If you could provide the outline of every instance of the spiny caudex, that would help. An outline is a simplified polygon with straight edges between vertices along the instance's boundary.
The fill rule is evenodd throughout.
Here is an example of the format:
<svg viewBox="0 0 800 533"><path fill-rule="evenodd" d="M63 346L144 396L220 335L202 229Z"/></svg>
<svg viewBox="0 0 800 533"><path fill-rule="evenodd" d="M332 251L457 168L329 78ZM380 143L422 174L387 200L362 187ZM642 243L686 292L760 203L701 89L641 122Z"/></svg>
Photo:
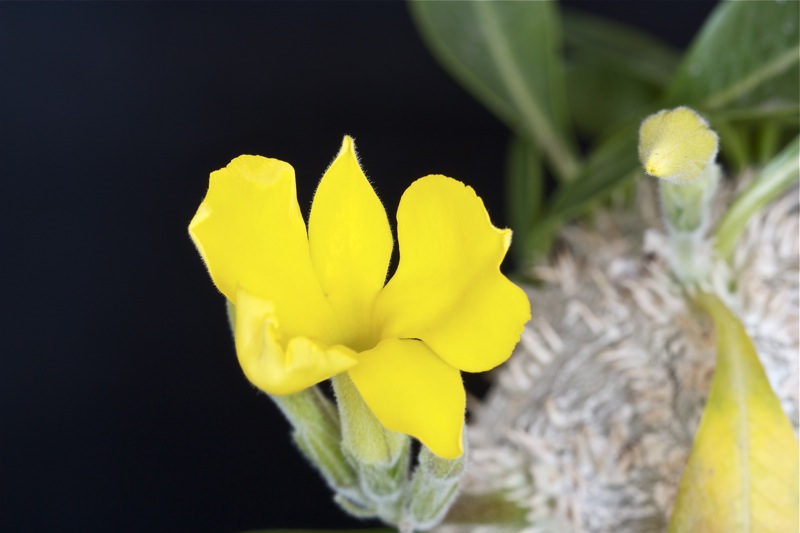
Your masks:
<svg viewBox="0 0 800 533"><path fill-rule="evenodd" d="M295 442L327 479L342 507L359 516L377 516L405 531L436 526L454 499L463 470L465 397L460 371L483 372L507 360L531 312L525 293L498 270L510 244L511 232L493 227L483 204L472 188L450 178L435 174L418 179L404 192L396 215L400 260L392 279L385 281L394 242L386 212L360 167L351 137L345 137L339 152L316 189L307 228L297 203L294 169L283 161L247 155L234 159L227 167L211 174L209 190L188 228L216 286L227 298L238 360L247 379L273 398L293 424ZM424 444L416 468L410 473L409 435ZM334 385L336 408L315 385L330 378Z"/></svg>

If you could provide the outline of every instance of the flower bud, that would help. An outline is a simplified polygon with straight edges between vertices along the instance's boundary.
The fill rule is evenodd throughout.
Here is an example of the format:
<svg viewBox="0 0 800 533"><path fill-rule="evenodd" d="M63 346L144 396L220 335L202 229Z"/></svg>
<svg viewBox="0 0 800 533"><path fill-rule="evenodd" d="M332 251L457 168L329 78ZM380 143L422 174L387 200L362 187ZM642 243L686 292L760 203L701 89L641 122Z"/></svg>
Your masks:
<svg viewBox="0 0 800 533"><path fill-rule="evenodd" d="M715 132L709 128L708 122L692 109L685 107L679 107L672 110L663 110L650 116L643 121L639 131L639 158L646 172L650 175L680 184L694 181L716 157L718 149L718 138Z"/></svg>

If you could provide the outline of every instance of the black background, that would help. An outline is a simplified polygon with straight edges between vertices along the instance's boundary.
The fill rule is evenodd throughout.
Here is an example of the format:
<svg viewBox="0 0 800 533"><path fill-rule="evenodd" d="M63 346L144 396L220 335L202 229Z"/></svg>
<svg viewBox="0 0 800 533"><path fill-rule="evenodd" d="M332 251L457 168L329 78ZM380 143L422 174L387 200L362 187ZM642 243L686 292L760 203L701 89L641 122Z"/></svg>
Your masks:
<svg viewBox="0 0 800 533"><path fill-rule="evenodd" d="M296 169L301 206L307 214L314 187L347 132L355 137L363 165L392 217L402 191L411 181L428 173L444 173L476 187L497 225L504 225L502 175L508 131L442 70L422 45L403 3L0 3L0 148L3 336L0 393L0 529L11 531L241 531L254 528L358 526L335 507L325 486L290 443L285 422L269 400L248 384L237 367L223 306L185 230L206 189L208 174L243 152L288 160ZM650 29L675 46L685 46L711 8L706 2L569 3Z"/></svg>

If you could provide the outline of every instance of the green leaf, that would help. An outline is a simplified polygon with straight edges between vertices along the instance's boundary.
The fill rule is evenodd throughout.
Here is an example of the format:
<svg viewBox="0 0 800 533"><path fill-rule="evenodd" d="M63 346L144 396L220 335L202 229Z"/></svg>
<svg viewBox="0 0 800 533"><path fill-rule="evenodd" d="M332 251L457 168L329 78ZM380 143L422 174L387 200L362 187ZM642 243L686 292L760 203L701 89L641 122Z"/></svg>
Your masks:
<svg viewBox="0 0 800 533"><path fill-rule="evenodd" d="M740 110L748 113L769 115L776 109L793 110L796 120L800 104L800 29L800 3L795 1L775 2L732 2L720 3L709 18L684 59L668 92L667 106L688 105L705 112L722 111L728 114Z"/></svg>
<svg viewBox="0 0 800 533"><path fill-rule="evenodd" d="M653 37L627 25L584 13L567 10L563 11L564 39L569 55L603 70L612 75L622 76L658 87L664 87L671 79L680 59L677 52ZM598 91L598 95L608 96L606 92Z"/></svg>
<svg viewBox="0 0 800 533"><path fill-rule="evenodd" d="M766 205L800 180L800 137L797 137L777 156L762 170L757 179L744 190L735 200L725 214L715 230L716 248L722 258L731 258L737 241L749 219Z"/></svg>
<svg viewBox="0 0 800 533"><path fill-rule="evenodd" d="M447 525L465 525L469 526L486 525L493 527L498 531L524 531L529 524L526 511L507 491L476 494L461 494L449 511L443 522Z"/></svg>
<svg viewBox="0 0 800 533"><path fill-rule="evenodd" d="M654 107L654 103L672 77L680 59L677 52L646 33L626 25L599 17L565 9L562 16L564 27L564 37L567 56L566 74L568 102L576 127L580 132L592 136L611 130L621 122L633 116L644 116L644 110Z"/></svg>
<svg viewBox="0 0 800 533"><path fill-rule="evenodd" d="M537 218L539 217L544 193L544 177L541 154L537 146L527 139L514 135L509 146L507 162L507 181L506 185L507 199L506 203L510 226L514 232L511 250L519 266L528 259L525 244Z"/></svg>
<svg viewBox="0 0 800 533"><path fill-rule="evenodd" d="M652 108L659 95L658 91L652 86L640 80L616 73L600 65L596 65L583 60L576 60L566 66L567 95L577 131L588 137L597 137L617 126L620 122L631 118L646 116L647 110ZM602 98L602 105L597 104Z"/></svg>
<svg viewBox="0 0 800 533"><path fill-rule="evenodd" d="M749 165L752 158L749 140L748 129L744 127L735 127L727 120L721 118L717 115L711 124L712 129L718 134L720 143L720 150L719 157L724 159L734 173L740 172Z"/></svg>
<svg viewBox="0 0 800 533"><path fill-rule="evenodd" d="M556 3L548 2L435 2L412 1L409 5L417 26L432 52L460 83L519 135L535 140L540 146L554 170L561 178L569 180L577 174L579 166L570 130L565 96L563 72L559 54L561 45L560 24Z"/></svg>
<svg viewBox="0 0 800 533"><path fill-rule="evenodd" d="M638 160L637 144L639 120L635 119L626 122L604 140L593 151L577 180L562 185L549 201L547 210L526 237L525 246L525 255L529 260L548 252L561 225L570 218L582 214L597 201L608 196L619 187L631 182L642 173Z"/></svg>
<svg viewBox="0 0 800 533"><path fill-rule="evenodd" d="M713 119L721 119L740 122L752 122L775 121L788 126L798 127L798 107L797 103L784 101L758 104L753 107L728 108L713 111L710 115Z"/></svg>
<svg viewBox="0 0 800 533"><path fill-rule="evenodd" d="M798 460L800 449L792 427L770 385L753 345L740 321L716 296L702 294L696 299L701 308L711 316L716 330L717 344L717 363L708 399L681 482L669 529L672 533L695 532L746 533L753 532L785 532L798 531Z"/></svg>
<svg viewBox="0 0 800 533"><path fill-rule="evenodd" d="M768 163L778 152L780 148L780 136L781 132L779 126L773 122L762 125L758 130L756 136L756 150L758 162L762 165Z"/></svg>

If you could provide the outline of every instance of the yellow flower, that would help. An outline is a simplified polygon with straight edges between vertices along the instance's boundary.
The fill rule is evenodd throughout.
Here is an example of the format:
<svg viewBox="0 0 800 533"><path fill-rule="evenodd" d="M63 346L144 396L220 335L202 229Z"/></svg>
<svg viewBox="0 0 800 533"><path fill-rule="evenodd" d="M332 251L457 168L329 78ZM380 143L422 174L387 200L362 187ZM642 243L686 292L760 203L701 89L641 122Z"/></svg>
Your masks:
<svg viewBox="0 0 800 533"><path fill-rule="evenodd" d="M324 175L315 194L307 230L297 202L293 167L282 161L247 155L236 158L225 168L211 174L209 190L188 228L216 286L236 307L234 330L237 357L248 380L271 395L297 392L346 370L368 406L386 428L416 437L440 457L455 458L462 454L465 393L459 371L484 372L507 360L531 312L525 294L498 270L510 243L511 232L493 227L483 204L472 189L455 180L435 174L417 180L403 194L397 215L400 261L394 277L384 286L394 241L385 210L358 164L352 139L345 136L340 152Z"/></svg>

